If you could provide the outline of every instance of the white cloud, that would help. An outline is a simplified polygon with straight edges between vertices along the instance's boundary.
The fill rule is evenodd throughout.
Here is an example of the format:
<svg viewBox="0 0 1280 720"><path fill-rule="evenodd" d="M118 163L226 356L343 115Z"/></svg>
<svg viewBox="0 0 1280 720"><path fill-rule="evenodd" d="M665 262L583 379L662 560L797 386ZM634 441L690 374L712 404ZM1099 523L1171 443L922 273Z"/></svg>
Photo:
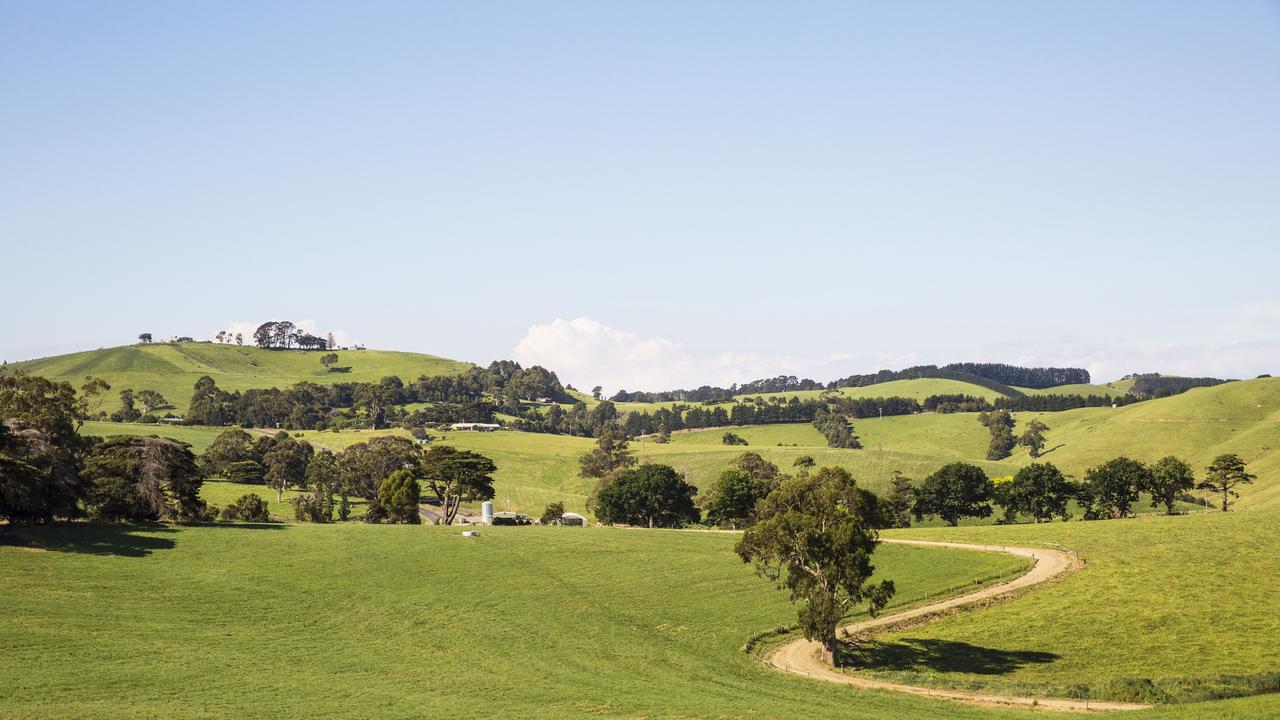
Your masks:
<svg viewBox="0 0 1280 720"><path fill-rule="evenodd" d="M562 381L587 390L597 384L604 385L608 394L621 389L654 391L694 387L705 384L724 386L777 375L795 375L825 381L860 371L913 364L914 357L873 354L836 353L815 358L727 352L709 357L700 357L681 344L663 337L646 338L608 326L585 316L569 320L559 318L547 323L532 325L513 351L513 358L524 365L541 365L556 372Z"/></svg>
<svg viewBox="0 0 1280 720"><path fill-rule="evenodd" d="M531 326L512 352L513 358L526 366L537 364L557 372L561 380L585 391L600 383L609 395L620 389L653 391L695 387L705 384L722 386L785 374L827 382L850 374L902 368L923 363L943 364L961 361L989 361L1031 366L1082 367L1089 370L1095 382L1107 382L1133 372L1157 372L1180 375L1249 378L1264 372L1280 373L1280 340L1260 340L1217 345L1183 345L1135 346L1089 341L1050 344L1026 341L988 344L976 349L909 354L839 352L815 357L734 352L702 357L676 341L661 337L644 338L585 317L568 320L560 318Z"/></svg>

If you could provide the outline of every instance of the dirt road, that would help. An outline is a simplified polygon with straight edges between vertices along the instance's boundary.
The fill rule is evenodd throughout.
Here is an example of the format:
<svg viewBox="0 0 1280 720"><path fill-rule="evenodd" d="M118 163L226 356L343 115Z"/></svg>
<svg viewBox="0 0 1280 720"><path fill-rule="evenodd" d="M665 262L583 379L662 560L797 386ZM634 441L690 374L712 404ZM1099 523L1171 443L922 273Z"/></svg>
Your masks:
<svg viewBox="0 0 1280 720"><path fill-rule="evenodd" d="M1057 698L1008 696L907 685L838 671L821 660L819 643L799 638L781 647L770 656L768 662L777 669L822 680L867 688L887 690L986 705L1030 706L1053 710L1083 712L1145 709L1152 706L1142 704ZM1078 567L1079 563L1071 554L1057 550L905 540L883 540L887 543L1008 553L1031 559L1035 563L1029 571L1011 580L934 603L854 623L842 628L852 634L863 633L947 610L965 606L1039 584Z"/></svg>

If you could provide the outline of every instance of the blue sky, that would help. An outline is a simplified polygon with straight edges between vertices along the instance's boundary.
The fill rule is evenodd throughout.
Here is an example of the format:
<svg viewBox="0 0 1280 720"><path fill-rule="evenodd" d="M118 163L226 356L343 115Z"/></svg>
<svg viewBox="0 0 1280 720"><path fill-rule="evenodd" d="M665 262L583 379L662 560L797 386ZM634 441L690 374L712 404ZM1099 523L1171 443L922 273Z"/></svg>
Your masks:
<svg viewBox="0 0 1280 720"><path fill-rule="evenodd" d="M634 388L739 381L786 371L824 379L885 366L970 359L1084 366L1104 380L1143 370L1243 376L1274 370L1280 350L1280 4L1272 2L884 3L246 3L37 3L0 0L0 241L3 245L0 357L11 360L129 342L140 332L201 336L270 319L307 320L367 345L427 352L482 362L503 357L544 363L579 385Z"/></svg>

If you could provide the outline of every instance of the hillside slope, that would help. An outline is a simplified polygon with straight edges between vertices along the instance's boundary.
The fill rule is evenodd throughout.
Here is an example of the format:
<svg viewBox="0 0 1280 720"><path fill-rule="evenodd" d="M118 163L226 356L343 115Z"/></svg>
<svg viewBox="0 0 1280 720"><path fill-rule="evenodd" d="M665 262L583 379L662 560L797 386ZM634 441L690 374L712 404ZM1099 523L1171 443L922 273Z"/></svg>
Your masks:
<svg viewBox="0 0 1280 720"><path fill-rule="evenodd" d="M266 350L254 347L191 342L120 346L9 364L8 368L69 382L78 388L90 376L105 379L113 388L102 407L109 412L117 407L116 394L124 388L155 390L164 395L179 415L186 411L196 379L208 374L224 389L232 391L256 388L286 387L302 381L324 384L336 382L375 382L386 376L395 375L408 382L422 375L458 374L472 366L468 363L418 353L372 350L337 351L339 359L336 367L350 370L325 373L320 363L321 352L294 350Z"/></svg>
<svg viewBox="0 0 1280 720"><path fill-rule="evenodd" d="M1254 485L1242 487L1239 509L1280 507L1280 379L1262 379L1194 390L1182 395L1119 408L1090 408L1054 413L1016 413L1019 430L1035 417L1049 425L1047 453L1042 457L1078 479L1090 467L1122 454L1149 463L1171 453L1185 458L1202 477L1204 468L1218 453L1237 452L1259 478ZM764 425L733 429L750 443L748 447L723 445L724 428L674 433L669 444L659 444L647 437L631 444L640 460L670 464L686 474L691 483L705 488L736 456L750 449L790 472L796 457L812 456L818 464L845 467L866 487L883 492L895 469L919 480L949 461L974 462L991 475L1010 475L1032 460L1022 448L1008 459L992 462L985 459L989 435L974 413L924 414L855 420L854 427L865 448L858 450L827 449L824 438L809 424ZM595 481L578 476L578 459L594 446L590 438L515 432L482 433L445 432L436 441L486 454L498 463L496 488L499 507L538 513L548 502L564 501L571 510L583 511ZM221 429L87 423L83 432L95 435L160 433L181 438L202 449ZM403 430L348 430L340 433L307 431L300 435L315 445L337 450L379 434L408 434Z"/></svg>

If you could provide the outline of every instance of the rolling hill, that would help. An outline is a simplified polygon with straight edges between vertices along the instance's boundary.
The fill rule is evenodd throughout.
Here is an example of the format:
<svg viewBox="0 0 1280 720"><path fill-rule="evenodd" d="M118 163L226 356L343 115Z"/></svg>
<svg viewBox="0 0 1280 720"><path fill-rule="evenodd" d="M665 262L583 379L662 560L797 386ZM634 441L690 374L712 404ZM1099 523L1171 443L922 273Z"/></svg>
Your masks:
<svg viewBox="0 0 1280 720"><path fill-rule="evenodd" d="M1091 466L1121 454L1149 463L1171 453L1188 460L1199 474L1216 454L1237 452L1259 477L1254 485L1241 488L1240 508L1280 507L1280 382L1280 378L1232 383L1118 408L1089 408L1053 413L1016 413L1019 428L1035 417L1049 425L1047 451L1042 459L1058 465L1065 473L1079 477ZM673 433L668 445L644 437L631 445L641 461L663 462L683 471L694 485L705 487L742 451L755 451L788 471L797 457L811 455L819 465L842 465L871 490L883 490L895 469L919 480L947 462L964 460L981 466L991 475L1010 475L1032 460L1022 448L1003 461L984 460L989 435L973 413L925 414L862 419L853 423L864 447L860 450L831 449L810 424L763 425L733 429L750 443L748 447L723 445L724 428ZM538 513L548 503L562 499L571 509L582 511L595 482L578 476L578 458L594 446L590 438L515 432L480 433L446 432L436 440L493 457L499 468L496 483L499 507ZM170 433L200 449L221 431L217 428L173 428L88 422L83 431L92 435ZM315 445L338 450L377 434L408 434L406 430L347 430L340 432L302 431L300 436Z"/></svg>
<svg viewBox="0 0 1280 720"><path fill-rule="evenodd" d="M195 342L129 345L13 363L6 367L57 380L66 380L77 388L90 376L103 379L113 387L102 407L109 411L117 408L116 393L126 387L138 391L148 389L161 392L179 415L186 411L196 379L204 375L212 377L221 388L229 391L290 386L303 380L323 384L337 382L375 382L386 376L395 375L408 382L422 375L459 374L472 364L429 355L405 352L370 350L337 351L339 358L336 368L350 369L326 373L320 363L321 352L294 350L267 350L254 347Z"/></svg>

